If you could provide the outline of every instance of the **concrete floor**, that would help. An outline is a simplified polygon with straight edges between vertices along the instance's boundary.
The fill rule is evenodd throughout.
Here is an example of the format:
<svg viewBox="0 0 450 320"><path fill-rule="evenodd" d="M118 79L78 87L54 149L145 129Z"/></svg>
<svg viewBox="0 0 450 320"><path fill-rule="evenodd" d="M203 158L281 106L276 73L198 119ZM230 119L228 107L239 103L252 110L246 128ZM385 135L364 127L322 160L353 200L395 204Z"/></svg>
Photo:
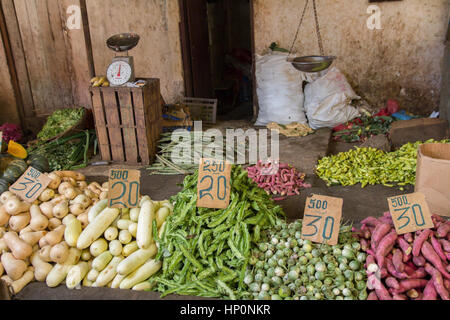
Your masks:
<svg viewBox="0 0 450 320"><path fill-rule="evenodd" d="M280 202L289 220L302 219L306 198L313 193L344 198L343 220L356 223L369 215L378 216L389 209L386 198L395 195L413 192L413 187L407 187L404 192L394 188L389 188L382 186L370 186L363 189L359 186L345 187L327 187L323 181L314 175L314 169L318 159L329 154L348 150L357 144L331 143L331 130L323 129L310 136L298 138L292 138L280 137L280 157L282 162L290 163L307 174L307 182L313 185L311 189L304 189L299 196L291 197L284 201ZM152 300L159 299L159 294L151 292L135 292L127 290L122 290L103 288L83 288L79 290L69 290L63 286L53 289L49 288L43 283L33 283L25 288L16 298L20 300L37 300L42 299L65 300L88 300L92 299L103 300ZM155 200L166 200L181 190L180 183L185 179L183 175L168 176L156 175L150 176L145 168L130 166L117 165L111 166L89 167L80 171L88 176L90 181L106 182L110 168L123 168L138 169L142 171L141 180L142 194L150 195ZM221 129L241 127L242 128L250 128L249 122L243 121L220 122L217 127ZM193 297L170 296L164 299L188 299L193 300L201 298Z"/></svg>
<svg viewBox="0 0 450 320"><path fill-rule="evenodd" d="M327 187L325 183L314 174L317 160L327 155L349 150L359 144L338 143L331 140L331 129L321 129L314 134L304 137L288 138L280 135L280 155L281 161L292 165L308 175L306 181L312 185L312 189L304 189L301 195L292 197L280 202L289 220L302 218L306 199L311 193L344 198L343 218L356 223L370 215L377 216L388 210L387 198L396 195L413 192L413 187L406 187L403 192L398 189L381 186L370 186L363 189L359 185L348 187ZM114 168L121 168L140 169L142 194L149 195L155 200L165 200L178 193L181 189L179 185L185 177L181 175L168 176L164 175L154 175L150 176L145 168L130 166L116 165L112 166L89 167L81 171L92 180L103 182L107 180L109 169ZM224 131L229 128L237 128L248 129L252 127L248 121L223 121L214 127Z"/></svg>

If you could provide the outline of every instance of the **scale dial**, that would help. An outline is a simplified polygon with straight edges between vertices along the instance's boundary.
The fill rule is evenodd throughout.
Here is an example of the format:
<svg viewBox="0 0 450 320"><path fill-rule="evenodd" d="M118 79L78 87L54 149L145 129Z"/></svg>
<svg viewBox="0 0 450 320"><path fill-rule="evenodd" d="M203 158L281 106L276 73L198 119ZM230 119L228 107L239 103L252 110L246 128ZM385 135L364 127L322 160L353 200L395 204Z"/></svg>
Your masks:
<svg viewBox="0 0 450 320"><path fill-rule="evenodd" d="M108 80L112 86L120 86L130 81L132 77L132 68L130 64L124 61L116 61L112 63L111 63L107 70L107 76Z"/></svg>

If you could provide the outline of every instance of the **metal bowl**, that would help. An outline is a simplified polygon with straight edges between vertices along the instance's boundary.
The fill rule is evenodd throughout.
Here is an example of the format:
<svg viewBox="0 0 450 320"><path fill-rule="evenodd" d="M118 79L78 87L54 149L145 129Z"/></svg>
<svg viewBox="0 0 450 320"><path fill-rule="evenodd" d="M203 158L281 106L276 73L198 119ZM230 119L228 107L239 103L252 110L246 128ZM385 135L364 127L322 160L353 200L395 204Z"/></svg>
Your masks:
<svg viewBox="0 0 450 320"><path fill-rule="evenodd" d="M112 50L118 52L122 52L130 50L137 46L139 42L140 38L138 34L132 33L121 33L123 34L118 34L111 37L107 40L107 46Z"/></svg>
<svg viewBox="0 0 450 320"><path fill-rule="evenodd" d="M319 72L328 69L333 62L337 57L333 56L307 56L303 57L298 57L292 60L292 65L298 70L303 72L312 73Z"/></svg>

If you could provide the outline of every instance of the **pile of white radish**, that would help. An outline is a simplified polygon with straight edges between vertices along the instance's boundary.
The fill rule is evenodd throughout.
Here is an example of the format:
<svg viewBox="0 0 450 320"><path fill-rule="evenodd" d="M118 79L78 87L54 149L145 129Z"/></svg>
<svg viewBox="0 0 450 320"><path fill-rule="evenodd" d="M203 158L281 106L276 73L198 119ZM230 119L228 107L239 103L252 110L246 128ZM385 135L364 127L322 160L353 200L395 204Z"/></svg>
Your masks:
<svg viewBox="0 0 450 320"><path fill-rule="evenodd" d="M146 196L141 199L139 209L115 209L107 208L108 184L87 183L84 175L69 170L47 174L53 180L48 187L32 205L24 202L10 192L3 193L0 198L0 277L9 287L12 294L17 294L28 284L33 281L46 282L47 286L54 287L65 283L71 289L82 286L107 287L126 289L146 290L151 288L150 282L146 281L160 269L162 263L152 260L158 252L153 237L153 220L160 232L166 218L173 213L173 207L168 201L154 202Z"/></svg>

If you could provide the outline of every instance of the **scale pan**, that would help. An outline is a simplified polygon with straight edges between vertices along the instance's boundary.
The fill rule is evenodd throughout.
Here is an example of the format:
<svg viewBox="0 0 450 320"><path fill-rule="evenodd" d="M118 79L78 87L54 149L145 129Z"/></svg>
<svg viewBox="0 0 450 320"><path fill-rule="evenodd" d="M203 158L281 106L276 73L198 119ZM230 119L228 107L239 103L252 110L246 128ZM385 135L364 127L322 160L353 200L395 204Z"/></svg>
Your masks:
<svg viewBox="0 0 450 320"><path fill-rule="evenodd" d="M111 37L107 40L107 46L112 50L118 52L122 52L130 50L137 46L139 42L140 38L138 34L132 33L121 33L123 34L118 34Z"/></svg>
<svg viewBox="0 0 450 320"><path fill-rule="evenodd" d="M298 57L292 60L292 65L298 70L303 72L312 73L319 72L328 69L333 62L337 57L333 56L307 56L303 57Z"/></svg>

